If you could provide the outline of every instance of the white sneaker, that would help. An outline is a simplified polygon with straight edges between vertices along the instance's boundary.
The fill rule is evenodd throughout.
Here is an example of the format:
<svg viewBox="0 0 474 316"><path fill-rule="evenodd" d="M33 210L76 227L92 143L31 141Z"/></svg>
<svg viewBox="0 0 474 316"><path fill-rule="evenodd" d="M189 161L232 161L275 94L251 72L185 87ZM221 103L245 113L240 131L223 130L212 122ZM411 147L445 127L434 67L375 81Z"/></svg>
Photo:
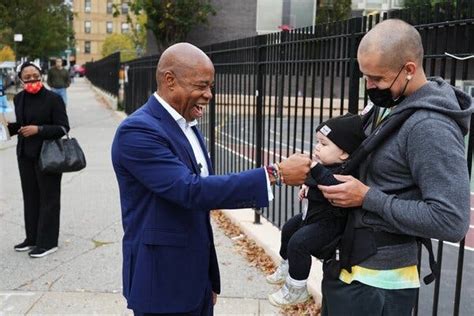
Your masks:
<svg viewBox="0 0 474 316"><path fill-rule="evenodd" d="M308 291L306 286L300 287L296 287L292 286L287 283L285 283L281 289L274 293L269 295L269 300L272 305L279 307L301 303L308 301L311 297Z"/></svg>
<svg viewBox="0 0 474 316"><path fill-rule="evenodd" d="M47 249L43 248L36 247L31 251L29 252L29 256L33 258L40 258L48 255L57 251L59 247L55 247Z"/></svg>
<svg viewBox="0 0 474 316"><path fill-rule="evenodd" d="M288 260L285 260L281 262L281 263L273 274L267 276L266 279L268 283L273 284L283 284L285 281L288 275L289 267Z"/></svg>

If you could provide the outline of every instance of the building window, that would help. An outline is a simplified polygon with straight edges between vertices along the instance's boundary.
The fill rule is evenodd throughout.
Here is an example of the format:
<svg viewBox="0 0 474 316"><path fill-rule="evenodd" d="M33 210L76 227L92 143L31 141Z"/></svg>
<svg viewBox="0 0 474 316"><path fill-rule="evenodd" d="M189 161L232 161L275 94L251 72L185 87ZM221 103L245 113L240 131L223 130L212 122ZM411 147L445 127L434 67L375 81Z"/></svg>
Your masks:
<svg viewBox="0 0 474 316"><path fill-rule="evenodd" d="M85 21L84 24L84 32L87 33L91 33L91 21Z"/></svg>
<svg viewBox="0 0 474 316"><path fill-rule="evenodd" d="M129 24L127 23L122 23L121 25L121 29L122 33L128 33L129 31Z"/></svg>
<svg viewBox="0 0 474 316"><path fill-rule="evenodd" d="M91 42L89 41L85 41L84 49L84 53L86 54L90 54L91 52Z"/></svg>
<svg viewBox="0 0 474 316"><path fill-rule="evenodd" d="M85 0L85 4L84 11L87 13L91 12L91 0Z"/></svg>
<svg viewBox="0 0 474 316"><path fill-rule="evenodd" d="M107 14L112 14L113 12L113 0L107 0Z"/></svg>
<svg viewBox="0 0 474 316"><path fill-rule="evenodd" d="M121 5L121 8L122 14L127 14L129 10L128 1L123 1Z"/></svg>
<svg viewBox="0 0 474 316"><path fill-rule="evenodd" d="M111 33L113 32L113 22L108 21L107 23L106 21L106 32L110 34Z"/></svg>

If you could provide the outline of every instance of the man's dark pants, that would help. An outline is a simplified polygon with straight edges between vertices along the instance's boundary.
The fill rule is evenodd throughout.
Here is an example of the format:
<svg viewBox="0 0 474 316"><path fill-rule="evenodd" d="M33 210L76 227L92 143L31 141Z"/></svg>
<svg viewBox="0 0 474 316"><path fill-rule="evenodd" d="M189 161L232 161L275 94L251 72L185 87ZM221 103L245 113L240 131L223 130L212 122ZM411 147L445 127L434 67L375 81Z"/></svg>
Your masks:
<svg viewBox="0 0 474 316"><path fill-rule="evenodd" d="M407 316L411 315L415 304L418 289L387 290L373 287L354 281L349 285L337 279L324 277L322 283L322 307L321 316Z"/></svg>
<svg viewBox="0 0 474 316"><path fill-rule="evenodd" d="M213 312L212 291L212 287L209 281L209 283L205 295L201 303L196 310L185 313L169 313L165 314L161 313L160 314L150 313L142 313L134 310L134 316L213 316Z"/></svg>

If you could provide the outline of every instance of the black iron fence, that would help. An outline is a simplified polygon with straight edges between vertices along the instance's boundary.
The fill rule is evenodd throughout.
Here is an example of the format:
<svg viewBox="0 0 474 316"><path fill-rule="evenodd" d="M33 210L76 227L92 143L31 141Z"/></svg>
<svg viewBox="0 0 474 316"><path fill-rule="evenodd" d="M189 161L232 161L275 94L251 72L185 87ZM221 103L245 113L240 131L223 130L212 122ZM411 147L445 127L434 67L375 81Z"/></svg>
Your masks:
<svg viewBox="0 0 474 316"><path fill-rule="evenodd" d="M314 130L322 120L348 112L357 113L366 105L368 100L365 90L365 83L359 70L356 55L358 44L363 35L377 23L388 18L400 18L416 26L422 37L425 50L424 68L427 76L440 76L474 96L474 59L468 59L474 52L474 0L459 0L411 10L392 11L381 16L376 15L298 29L288 32L274 33L202 47L213 61L216 70L214 98L200 124L207 141L216 171L221 174L240 171L282 159L295 152L310 153L314 142ZM471 315L474 310L474 264L473 244L466 246L464 240L457 244L448 244L441 241L437 242L437 258L442 267L442 276L433 285L421 287L416 315ZM126 71L125 96L125 109L128 114L139 108L156 89L155 71L159 55L130 61L123 65ZM255 219L258 224L260 213L279 228L286 220L302 210L294 188L284 186L274 188L274 199L268 208L257 210ZM91 81L109 91L117 91L115 87L107 86L110 77L103 79L104 70L96 62L93 72L86 74ZM473 138L469 136L467 158L470 175L472 167ZM115 58L103 63L116 70ZM467 236L474 244L474 225ZM423 257L421 269L425 274L427 265Z"/></svg>
<svg viewBox="0 0 474 316"><path fill-rule="evenodd" d="M412 11L395 11L388 14L357 18L345 21L260 36L207 46L202 49L212 58L216 69L215 96L205 119L201 122L218 173L235 172L279 160L295 152L310 153L314 142L314 129L323 120L349 111L355 113L361 110L368 101L363 80L357 64L356 54L359 41L370 28L381 20L391 17L401 18L416 26L422 37L425 50L424 67L428 76L439 76L467 91L474 91L474 59L459 60L448 56L446 52L462 58L474 54L474 26L473 1L458 1L456 7L448 4ZM471 271L463 276L465 259L469 267L473 267L474 256L472 251L465 252L465 239L459 245L447 245L441 241L437 242L437 258L442 266L442 276L431 286L422 286L415 314L470 315L474 310L472 281L474 277ZM297 197L297 188L284 186L274 188L275 199L271 203L270 207L257 211L280 228L288 219L301 211L301 205ZM472 138L468 138L469 173L472 165ZM423 258L421 272L426 274L428 265ZM474 235L474 228L468 234Z"/></svg>
<svg viewBox="0 0 474 316"><path fill-rule="evenodd" d="M124 104L125 112L128 114L132 113L136 108L144 104L153 92L157 90L156 79L156 75L155 71L159 57L159 55L155 56L151 56L133 60L124 64L125 76L125 97Z"/></svg>
<svg viewBox="0 0 474 316"><path fill-rule="evenodd" d="M107 92L115 96L118 96L119 88L119 73L121 65L120 60L120 54L121 53L117 52L106 57L98 61L94 62L88 62L85 66L87 79L94 85Z"/></svg>

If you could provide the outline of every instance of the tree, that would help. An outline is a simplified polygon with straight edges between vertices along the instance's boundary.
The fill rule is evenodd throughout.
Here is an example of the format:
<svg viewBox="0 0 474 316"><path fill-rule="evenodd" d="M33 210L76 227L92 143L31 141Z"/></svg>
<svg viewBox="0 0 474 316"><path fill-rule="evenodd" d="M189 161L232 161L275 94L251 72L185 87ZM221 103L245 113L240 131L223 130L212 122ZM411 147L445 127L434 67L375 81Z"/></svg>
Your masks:
<svg viewBox="0 0 474 316"><path fill-rule="evenodd" d="M0 30L2 30L0 37L2 43L14 48L17 56L26 56L32 58L46 58L54 55L58 55L67 48L75 44L67 41L73 38L72 24L71 21L72 13L69 7L61 0L0 0ZM18 33L23 35L23 41L15 44L13 40L13 35Z"/></svg>
<svg viewBox="0 0 474 316"><path fill-rule="evenodd" d="M145 24L146 28L152 31L156 39L159 51L163 51L167 47L174 43L184 41L189 32L196 26L207 23L209 14L215 15L216 13L209 0L135 0L129 2L131 10L137 16L141 12L145 12L147 19Z"/></svg>
<svg viewBox="0 0 474 316"><path fill-rule="evenodd" d="M121 53L121 61L123 62L137 58L136 57L136 53L134 45L132 40L129 36L122 34L112 34L106 38L103 44L102 49L102 57L105 57L109 55L118 51Z"/></svg>
<svg viewBox="0 0 474 316"><path fill-rule="evenodd" d="M7 61L14 61L15 59L15 55L13 50L8 46L4 46L1 50L0 48L0 62Z"/></svg>
<svg viewBox="0 0 474 316"><path fill-rule="evenodd" d="M131 30L130 34L128 34L131 38L138 55L141 55L144 50L146 46L146 26L147 18L146 14L141 13L136 16L136 18L134 22L128 13L127 17L127 21L131 26Z"/></svg>
<svg viewBox="0 0 474 316"><path fill-rule="evenodd" d="M442 2L442 0L405 0L403 6L404 4L404 8L413 9L411 8L416 8L422 6L432 6L438 3Z"/></svg>
<svg viewBox="0 0 474 316"><path fill-rule="evenodd" d="M452 19L452 15L456 14L460 14L459 19L463 17L467 19L472 17L472 5L471 0L460 0L456 1L448 0L405 0L404 4L404 8L414 16L416 17L421 13L427 16L435 16L441 20L447 20Z"/></svg>
<svg viewBox="0 0 474 316"><path fill-rule="evenodd" d="M130 26L131 31L126 35L130 37L137 52L137 55L141 55L141 54L146 46L146 28L147 16L140 10L132 10L135 14L135 18L131 18L130 12L128 12L126 16L127 22ZM114 11L113 16L116 17L120 15L120 4L114 4L113 7ZM133 9L134 5L129 3Z"/></svg>
<svg viewBox="0 0 474 316"><path fill-rule="evenodd" d="M351 13L351 0L335 0L331 1L325 0L318 0L318 7L316 13L316 23L318 24L323 23L327 23L344 20L349 18Z"/></svg>

